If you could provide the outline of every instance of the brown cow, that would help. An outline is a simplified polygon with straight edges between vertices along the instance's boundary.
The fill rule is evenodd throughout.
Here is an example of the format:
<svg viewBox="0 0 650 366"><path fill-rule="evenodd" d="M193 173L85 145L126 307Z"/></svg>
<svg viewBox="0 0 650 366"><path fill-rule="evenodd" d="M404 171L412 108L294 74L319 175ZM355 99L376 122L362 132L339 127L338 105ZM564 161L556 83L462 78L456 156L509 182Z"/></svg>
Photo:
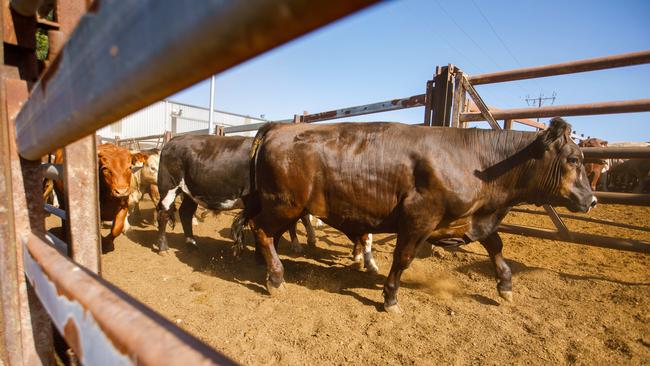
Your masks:
<svg viewBox="0 0 650 366"><path fill-rule="evenodd" d="M390 123L347 123L324 125L297 124L293 125L271 124L260 129L254 142L251 163L251 193L247 198L242 216L236 220L241 226L249 221L267 264L267 288L272 295L284 290L284 270L272 243L305 212L317 216L355 241L364 233L397 233L397 244L393 256L393 264L384 286L384 308L389 312L400 312L397 296L401 274L411 263L417 247L427 239L462 238L463 242L479 241L486 249L496 269L498 293L507 300L512 300L511 272L502 255L502 243L496 228L512 206L522 203L563 205L573 211L587 211L596 204L582 164L583 156L577 145L570 139L571 127L562 118L554 118L548 129L538 133L498 130L436 128Z"/></svg>
<svg viewBox="0 0 650 366"><path fill-rule="evenodd" d="M147 159L146 155L139 153L132 154L127 149L116 146L112 144L102 144L97 147L99 162L99 187L100 215L102 221L113 221L110 233L106 237L102 238L102 249L105 251L110 251L114 249L113 240L124 231L126 218L128 213L128 202L131 191L131 178L133 165L137 162L143 162Z"/></svg>
<svg viewBox="0 0 650 366"><path fill-rule="evenodd" d="M586 158L583 162L588 179L589 177L590 185L592 190L596 190L599 181L602 173L606 165L606 161L603 159ZM590 138L581 141L578 145L580 147L605 147L609 144L607 141L596 138Z"/></svg>

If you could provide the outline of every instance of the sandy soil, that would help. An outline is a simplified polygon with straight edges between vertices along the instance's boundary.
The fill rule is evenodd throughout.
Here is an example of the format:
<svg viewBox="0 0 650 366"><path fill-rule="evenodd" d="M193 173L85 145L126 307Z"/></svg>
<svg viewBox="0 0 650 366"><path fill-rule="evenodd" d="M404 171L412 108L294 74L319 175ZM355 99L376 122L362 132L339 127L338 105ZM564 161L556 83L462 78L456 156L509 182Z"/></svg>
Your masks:
<svg viewBox="0 0 650 366"><path fill-rule="evenodd" d="M504 254L513 271L514 303L505 303L496 292L493 268L483 248L477 243L450 249L437 248L430 257L416 260L404 274L399 297L404 315L392 316L383 312L381 289L389 268L395 235L376 235L374 250L381 274L374 275L351 268L351 246L343 235L329 227L317 229L318 247L299 255L291 253L286 240L279 250L285 268L288 292L280 298L271 298L263 287L265 270L255 262L251 250L238 262L231 257L230 225L236 212L228 212L208 219L194 230L201 249L192 251L185 247L179 223L169 235L170 255L160 257L152 247L156 239L155 227L145 224L116 239L115 251L102 256L104 277L215 348L243 364L430 364L435 361L447 364L650 364L650 255L504 234ZM650 241L650 207L629 207L600 204L589 216L645 227L645 230L633 230L566 219L570 229ZM505 222L548 227L553 225L546 216L512 213ZM145 218L151 216L151 202L143 204ZM304 231L300 226L301 242L305 242Z"/></svg>

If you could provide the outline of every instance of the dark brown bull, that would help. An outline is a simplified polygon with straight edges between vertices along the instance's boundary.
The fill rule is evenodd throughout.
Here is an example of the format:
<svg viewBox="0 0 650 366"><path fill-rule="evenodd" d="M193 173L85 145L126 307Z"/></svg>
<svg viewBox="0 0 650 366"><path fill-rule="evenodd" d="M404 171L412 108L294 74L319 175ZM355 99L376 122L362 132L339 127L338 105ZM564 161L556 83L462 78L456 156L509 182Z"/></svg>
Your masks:
<svg viewBox="0 0 650 366"><path fill-rule="evenodd" d="M599 181L601 177L602 172L606 165L606 161L602 159L586 158L588 159L584 159L584 165L587 176L590 182L591 189L596 190ZM580 147L605 147L609 144L607 141L596 138L590 138L582 141L577 145Z"/></svg>
<svg viewBox="0 0 650 366"><path fill-rule="evenodd" d="M401 312L396 298L401 274L410 265L417 247L427 239L462 238L465 242L478 241L485 247L496 269L498 293L508 301L512 298L511 272L502 255L502 242L496 231L499 224L512 206L521 203L564 205L573 211L587 212L596 203L582 165L583 156L577 145L570 138L571 127L560 118L555 118L548 129L539 133L474 129L433 128L392 123L348 123L325 125L268 125L259 131L253 146L251 185L252 189L239 223L250 222L267 264L267 288L272 295L284 289L284 271L273 244L286 229L302 215L310 213L343 232L354 241L359 241L363 233L397 233L397 243L390 272L384 286L384 308L389 312Z"/></svg>

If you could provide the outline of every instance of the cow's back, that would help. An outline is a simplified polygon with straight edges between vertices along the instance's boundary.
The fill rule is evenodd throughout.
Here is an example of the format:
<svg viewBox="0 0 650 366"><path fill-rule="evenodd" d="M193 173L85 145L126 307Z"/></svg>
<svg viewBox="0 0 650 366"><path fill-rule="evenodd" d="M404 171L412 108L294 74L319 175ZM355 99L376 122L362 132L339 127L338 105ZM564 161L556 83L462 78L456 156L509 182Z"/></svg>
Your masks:
<svg viewBox="0 0 650 366"><path fill-rule="evenodd" d="M374 122L350 124L275 126L266 132L256 160L256 187L264 194L276 195L275 200L303 202L311 214L326 218L327 222L336 226L356 225L368 230L381 230L392 229L396 222L397 209L403 199L412 191L417 190L426 195L427 191L444 192L448 204L461 211L478 195L482 185L479 179L473 174L475 170L484 168L478 155L465 153L457 146L463 146L466 133L450 129L408 126L403 124ZM355 222L345 223L353 218Z"/></svg>
<svg viewBox="0 0 650 366"><path fill-rule="evenodd" d="M203 206L213 209L222 209L223 203L236 200L249 191L249 156L253 138L236 136L231 137L200 135L183 135L174 138L164 146L160 158L158 177L158 185L161 193L168 190L181 188Z"/></svg>

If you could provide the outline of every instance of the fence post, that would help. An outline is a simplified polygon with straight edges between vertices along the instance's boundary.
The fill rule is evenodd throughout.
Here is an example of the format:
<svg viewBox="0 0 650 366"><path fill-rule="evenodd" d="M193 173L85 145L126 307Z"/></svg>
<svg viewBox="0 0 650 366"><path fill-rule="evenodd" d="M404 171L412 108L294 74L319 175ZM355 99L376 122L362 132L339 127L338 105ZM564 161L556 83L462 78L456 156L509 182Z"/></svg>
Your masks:
<svg viewBox="0 0 650 366"><path fill-rule="evenodd" d="M216 125L215 128L215 135L220 136L225 136L224 126L220 125Z"/></svg>
<svg viewBox="0 0 650 366"><path fill-rule="evenodd" d="M506 119L508 120L504 120L504 129L507 130L511 130L512 128L512 122L514 122L510 119Z"/></svg>
<svg viewBox="0 0 650 366"><path fill-rule="evenodd" d="M450 71L453 70L453 65L450 64L447 66L437 68L437 73L434 80L432 115L432 126L442 126L449 127L450 125L453 89L453 85L451 81L451 75Z"/></svg>
<svg viewBox="0 0 650 366"><path fill-rule="evenodd" d="M425 99L424 122L423 120L425 126L431 126L431 117L433 101L433 96L434 80L429 80L426 82ZM435 78L435 74L433 77Z"/></svg>

